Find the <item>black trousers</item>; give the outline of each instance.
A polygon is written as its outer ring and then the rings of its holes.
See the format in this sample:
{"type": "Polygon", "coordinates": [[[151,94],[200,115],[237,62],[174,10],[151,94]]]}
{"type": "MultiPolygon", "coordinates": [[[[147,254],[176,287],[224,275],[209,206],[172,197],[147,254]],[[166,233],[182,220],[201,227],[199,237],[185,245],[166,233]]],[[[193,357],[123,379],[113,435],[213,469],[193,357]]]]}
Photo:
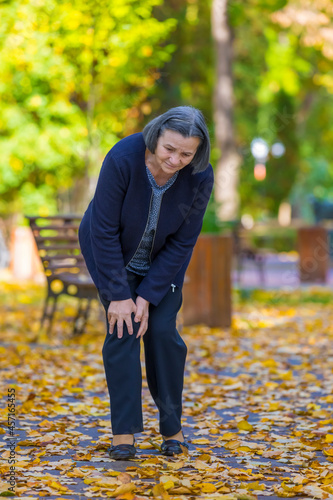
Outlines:
{"type": "MultiPolygon", "coordinates": [[[[182,290],[175,286],[173,291],[171,287],[158,306],[150,304],[149,311],[148,329],[143,337],[147,381],[150,392],[159,411],[160,433],[168,437],[178,433],[181,429],[182,397],[185,363],[187,348],[176,328],[176,317],[182,303],[182,290]]],[[[117,336],[117,324],[112,334],[109,333],[107,315],[109,302],[103,302],[106,314],[107,331],[102,351],[107,384],[110,398],[111,418],[111,425],[113,434],[133,434],[143,431],[142,404],[142,378],[140,358],[140,338],[135,338],[141,324],[133,322],[134,316],[132,313],[133,335],[129,335],[125,322],[123,336],[120,340],[117,336]]],[[[135,290],[141,281],[143,277],[127,271],[128,280],[134,303],[137,296],[135,290]]]]}

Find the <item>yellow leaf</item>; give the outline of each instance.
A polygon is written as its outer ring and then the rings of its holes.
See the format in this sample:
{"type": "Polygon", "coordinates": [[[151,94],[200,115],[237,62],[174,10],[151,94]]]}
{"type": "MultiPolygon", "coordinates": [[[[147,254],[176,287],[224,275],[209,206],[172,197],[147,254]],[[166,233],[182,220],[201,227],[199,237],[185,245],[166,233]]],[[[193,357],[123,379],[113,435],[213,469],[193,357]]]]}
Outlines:
{"type": "MultiPolygon", "coordinates": [[[[128,492],[117,496],[116,499],[117,500],[135,500],[133,499],[138,498],[132,492],[128,492]]],[[[112,494],[113,496],[113,491],[112,494]]]]}
{"type": "Polygon", "coordinates": [[[73,459],[76,461],[89,461],[91,458],[91,453],[84,454],[80,454],[76,453],[77,454],[73,456],[73,459]]]}
{"type": "MultiPolygon", "coordinates": [[[[72,470],[67,472],[66,475],[70,477],[75,477],[80,478],[86,477],[91,474],[91,471],[82,470],[79,468],[73,468],[72,470]]],[[[116,483],[116,480],[115,481],[116,483]]]]}
{"type": "Polygon", "coordinates": [[[267,360],[262,362],[262,365],[265,367],[270,368],[274,368],[278,366],[278,363],[273,359],[269,359],[267,360]]]}
{"type": "Polygon", "coordinates": [[[177,487],[170,489],[170,494],[175,495],[187,495],[191,494],[193,495],[201,493],[199,492],[201,491],[197,488],[198,489],[193,488],[189,488],[185,486],[177,486],[177,487]]]}
{"type": "Polygon", "coordinates": [[[56,481],[52,481],[47,485],[57,490],[59,490],[63,492],[69,491],[67,487],[60,484],[60,483],[56,481]]]}
{"type": "Polygon", "coordinates": [[[271,381],[267,382],[264,384],[268,389],[272,389],[272,390],[276,389],[279,385],[279,384],[275,382],[269,382],[271,381]]]}
{"type": "Polygon", "coordinates": [[[146,460],[143,461],[141,465],[159,464],[161,463],[160,459],[157,457],[153,457],[155,458],[150,458],[146,460]]]}
{"type": "Polygon", "coordinates": [[[332,494],[333,494],[333,489],[332,487],[328,485],[329,486],[323,486],[322,489],[326,492],[332,494]]]}
{"type": "Polygon", "coordinates": [[[323,453],[327,456],[333,457],[333,448],[329,448],[327,449],[323,449],[323,453]]]}
{"type": "Polygon", "coordinates": [[[205,438],[199,438],[192,440],[192,443],[195,444],[203,445],[208,444],[208,445],[211,444],[209,440],[205,438]]]}
{"type": "Polygon", "coordinates": [[[279,377],[280,378],[283,380],[289,381],[293,379],[293,374],[292,370],[288,370],[290,371],[285,372],[281,374],[280,372],[279,377]]]}
{"type": "Polygon", "coordinates": [[[239,430],[251,431],[253,430],[253,426],[245,420],[242,420],[237,423],[237,426],[239,430]]]}
{"type": "Polygon", "coordinates": [[[154,497],[160,497],[164,500],[169,500],[170,498],[169,494],[168,493],[165,489],[163,484],[159,483],[153,487],[152,492],[154,497]]]}
{"type": "Polygon", "coordinates": [[[31,430],[25,434],[27,435],[25,436],[30,437],[40,437],[41,435],[41,433],[36,430],[31,430]]]}
{"type": "Polygon", "coordinates": [[[163,483],[163,485],[165,490],[169,490],[169,489],[174,487],[175,485],[175,483],[171,480],[169,480],[163,483]]]}
{"type": "Polygon", "coordinates": [[[303,486],[301,485],[293,486],[289,486],[282,482],[281,485],[284,490],[288,492],[297,493],[303,492],[303,486]]]}
{"type": "Polygon", "coordinates": [[[187,456],[189,455],[189,451],[187,447],[182,445],[183,444],[180,444],[181,450],[182,448],[182,453],[187,456]]]}
{"type": "MultiPolygon", "coordinates": [[[[121,473],[118,471],[109,470],[108,472],[103,475],[113,476],[111,477],[116,477],[121,473]]],[[[128,466],[127,470],[131,469],[128,466]]]]}
{"type": "Polygon", "coordinates": [[[53,427],[55,425],[54,422],[46,420],[42,420],[44,421],[38,423],[37,425],[40,427],[43,427],[48,428],[53,427]]]}
{"type": "Polygon", "coordinates": [[[56,404],[52,406],[52,410],[58,414],[65,415],[69,413],[69,410],[59,404],[56,404]]]}
{"type": "Polygon", "coordinates": [[[96,478],[88,478],[84,479],[84,483],[87,484],[94,484],[98,485],[99,488],[108,488],[112,485],[114,487],[118,485],[118,483],[116,479],[111,477],[98,478],[94,477],[96,478]]]}
{"type": "Polygon", "coordinates": [[[292,492],[289,492],[278,486],[275,485],[273,486],[275,494],[280,497],[285,497],[290,498],[288,497],[293,497],[296,495],[292,492]]]}
{"type": "Polygon", "coordinates": [[[280,403],[278,402],[271,402],[269,406],[268,411],[275,411],[279,410],[280,406],[280,403]]]}
{"type": "Polygon", "coordinates": [[[259,484],[259,483],[257,480],[256,482],[242,483],[242,488],[246,489],[255,490],[262,490],[262,491],[266,489],[265,484],[259,484]]]}
{"type": "Polygon", "coordinates": [[[168,463],[167,468],[173,470],[178,470],[185,466],[185,462],[181,461],[179,462],[172,462],[168,463]]]}
{"type": "Polygon", "coordinates": [[[322,420],[319,422],[317,423],[321,426],[325,426],[328,425],[333,424],[333,419],[328,419],[326,420],[322,420]]]}
{"type": "Polygon", "coordinates": [[[201,470],[205,470],[209,468],[209,465],[205,462],[202,461],[198,459],[196,459],[194,466],[196,469],[201,470]]]}
{"type": "Polygon", "coordinates": [[[123,484],[121,485],[112,492],[113,493],[112,496],[116,496],[115,497],[120,495],[132,492],[136,488],[135,484],[131,483],[126,483],[128,484],[123,484]]]}
{"type": "Polygon", "coordinates": [[[328,443],[332,443],[333,441],[333,434],[327,434],[325,437],[325,442],[328,443]]]}
{"type": "Polygon", "coordinates": [[[233,450],[239,447],[241,443],[241,441],[237,440],[233,440],[228,442],[223,446],[227,449],[233,450]]]}
{"type": "Polygon", "coordinates": [[[321,406],[314,403],[309,403],[306,408],[310,410],[318,410],[322,407],[321,406]]]}
{"type": "Polygon", "coordinates": [[[239,438],[237,437],[239,436],[235,433],[233,433],[229,432],[224,434],[219,437],[219,440],[226,441],[228,441],[239,438]]]}
{"type": "Polygon", "coordinates": [[[139,443],[138,446],[140,449],[151,449],[152,447],[151,443],[147,441],[146,441],[139,443]]]}
{"type": "MultiPolygon", "coordinates": [[[[224,495],[226,494],[215,497],[217,496],[214,496],[214,500],[221,500],[219,499],[228,500],[234,500],[235,497],[234,496],[224,495]]],[[[226,487],[227,486],[222,486],[222,487],[218,489],[218,493],[230,493],[230,488],[226,487]]]]}
{"type": "Polygon", "coordinates": [[[314,411],[312,414],[313,418],[319,418],[317,419],[328,418],[331,414],[331,413],[325,410],[317,410],[319,411],[314,411]]]}
{"type": "Polygon", "coordinates": [[[202,492],[205,493],[212,493],[216,492],[216,486],[210,483],[201,483],[196,486],[200,487],[202,492]]]}

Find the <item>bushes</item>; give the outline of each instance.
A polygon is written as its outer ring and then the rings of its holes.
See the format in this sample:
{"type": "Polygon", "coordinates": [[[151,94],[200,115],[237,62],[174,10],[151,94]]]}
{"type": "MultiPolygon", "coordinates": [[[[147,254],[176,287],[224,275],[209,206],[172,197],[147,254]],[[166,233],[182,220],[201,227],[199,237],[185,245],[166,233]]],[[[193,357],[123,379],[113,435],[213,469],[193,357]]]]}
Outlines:
{"type": "Polygon", "coordinates": [[[259,248],[268,248],[273,250],[277,252],[285,252],[292,251],[297,249],[297,229],[293,228],[272,228],[266,227],[258,230],[254,229],[250,236],[250,240],[254,247],[259,248]]]}

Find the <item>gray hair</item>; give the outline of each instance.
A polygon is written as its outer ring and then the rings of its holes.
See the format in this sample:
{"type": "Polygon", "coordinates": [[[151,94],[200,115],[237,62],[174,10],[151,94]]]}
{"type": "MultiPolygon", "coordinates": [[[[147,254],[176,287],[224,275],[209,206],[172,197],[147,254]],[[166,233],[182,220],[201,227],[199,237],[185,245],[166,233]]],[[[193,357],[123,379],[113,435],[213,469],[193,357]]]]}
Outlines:
{"type": "Polygon", "coordinates": [[[171,109],[150,121],[144,128],[142,132],[146,146],[154,155],[158,140],[165,130],[171,130],[179,133],[184,137],[199,137],[200,143],[194,157],[188,166],[193,168],[193,174],[204,171],[209,166],[210,148],[210,144],[209,133],[203,115],[200,110],[190,106],[180,106],[171,109]]]}

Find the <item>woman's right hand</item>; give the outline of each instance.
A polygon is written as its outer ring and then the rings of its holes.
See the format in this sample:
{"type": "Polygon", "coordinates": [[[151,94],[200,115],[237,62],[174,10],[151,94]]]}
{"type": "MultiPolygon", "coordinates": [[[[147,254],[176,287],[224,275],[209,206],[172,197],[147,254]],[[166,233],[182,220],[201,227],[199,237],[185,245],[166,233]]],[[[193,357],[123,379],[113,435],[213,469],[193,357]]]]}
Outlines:
{"type": "Polygon", "coordinates": [[[133,327],[131,315],[133,312],[135,315],[137,309],[136,305],[132,299],[127,299],[125,300],[115,301],[111,301],[109,305],[108,312],[109,329],[109,333],[112,334],[114,330],[115,325],[117,322],[117,334],[118,338],[122,338],[123,334],[123,322],[125,321],[129,334],[132,335],[133,333],[133,327]]]}

